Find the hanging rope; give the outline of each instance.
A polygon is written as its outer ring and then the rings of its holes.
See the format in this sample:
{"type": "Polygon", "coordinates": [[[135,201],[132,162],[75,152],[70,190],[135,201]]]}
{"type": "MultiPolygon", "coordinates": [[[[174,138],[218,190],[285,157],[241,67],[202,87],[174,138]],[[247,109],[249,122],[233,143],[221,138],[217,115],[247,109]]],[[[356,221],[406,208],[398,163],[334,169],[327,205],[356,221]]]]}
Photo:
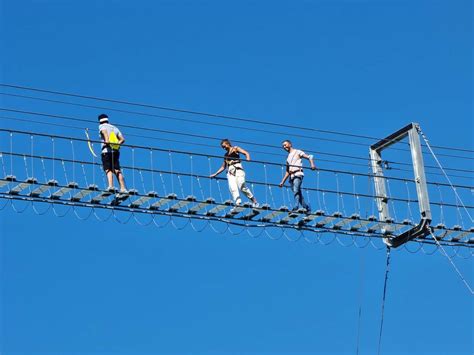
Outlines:
{"type": "Polygon", "coordinates": [[[384,314],[385,302],[386,298],[386,294],[388,279],[389,270],[390,262],[390,254],[391,248],[387,246],[386,255],[386,267],[384,283],[382,302],[381,311],[381,319],[379,335],[378,344],[378,349],[377,354],[380,355],[382,336],[383,332],[384,314]]]}
{"type": "Polygon", "coordinates": [[[356,355],[360,355],[359,354],[360,334],[362,313],[362,306],[364,287],[364,262],[362,254],[362,251],[360,251],[359,260],[359,296],[358,319],[357,328],[356,355]]]}
{"type": "Polygon", "coordinates": [[[319,210],[323,210],[321,203],[320,192],[320,173],[318,169],[317,174],[317,197],[319,210]]]}
{"type": "Polygon", "coordinates": [[[471,223],[473,223],[474,221],[468,210],[462,200],[457,191],[455,186],[453,186],[453,184],[435,154],[430,145],[428,140],[422,131],[419,128],[419,132],[422,136],[429,150],[436,162],[439,168],[440,168],[457,197],[461,203],[467,215],[469,216],[471,223]]]}
{"type": "Polygon", "coordinates": [[[473,290],[462,274],[457,267],[451,258],[447,253],[443,247],[433,233],[431,229],[430,228],[430,233],[432,237],[436,243],[438,247],[442,252],[448,259],[451,264],[456,272],[459,276],[464,284],[471,294],[472,295],[474,294],[473,290]]]}

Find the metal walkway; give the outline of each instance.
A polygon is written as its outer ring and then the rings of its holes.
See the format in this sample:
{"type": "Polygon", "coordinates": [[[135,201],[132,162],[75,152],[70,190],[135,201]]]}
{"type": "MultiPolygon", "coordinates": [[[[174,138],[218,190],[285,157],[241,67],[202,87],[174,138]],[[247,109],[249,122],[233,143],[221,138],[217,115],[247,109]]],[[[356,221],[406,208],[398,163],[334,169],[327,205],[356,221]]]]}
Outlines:
{"type": "MultiPolygon", "coordinates": [[[[250,204],[234,207],[231,200],[217,202],[211,197],[201,201],[191,194],[183,199],[172,193],[162,196],[152,191],[142,194],[135,190],[130,190],[128,197],[119,193],[99,189],[96,185],[82,186],[72,181],[65,185],[61,185],[54,180],[40,182],[34,177],[21,181],[10,175],[0,180],[0,199],[15,201],[17,200],[79,207],[91,209],[100,209],[113,210],[132,213],[165,215],[174,217],[216,221],[237,225],[247,228],[263,227],[291,229],[320,233],[331,232],[346,235],[375,238],[391,238],[394,232],[398,234],[416,225],[411,220],[396,221],[392,220],[380,221],[374,216],[363,218],[357,214],[346,216],[338,211],[331,213],[322,210],[318,210],[308,214],[301,211],[291,212],[286,205],[274,210],[268,205],[263,205],[258,208],[252,208],[250,204]]],[[[474,228],[466,230],[457,225],[450,227],[438,223],[432,230],[437,240],[444,245],[474,248],[474,228]]],[[[415,238],[414,242],[430,244],[435,244],[433,238],[429,237],[415,238]]]]}

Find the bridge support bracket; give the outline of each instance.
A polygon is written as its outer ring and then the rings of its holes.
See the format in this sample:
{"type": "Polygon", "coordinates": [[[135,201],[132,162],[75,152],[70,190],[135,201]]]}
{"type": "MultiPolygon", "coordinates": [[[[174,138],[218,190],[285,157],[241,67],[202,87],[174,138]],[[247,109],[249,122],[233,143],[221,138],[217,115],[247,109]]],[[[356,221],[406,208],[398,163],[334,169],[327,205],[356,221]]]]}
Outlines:
{"type": "Polygon", "coordinates": [[[383,168],[388,166],[388,163],[382,160],[382,151],[405,138],[408,137],[414,172],[414,177],[419,205],[421,219],[418,225],[398,235],[389,227],[385,232],[388,236],[383,240],[387,245],[395,248],[417,237],[423,237],[430,234],[430,224],[432,219],[422,153],[420,139],[420,128],[418,123],[411,123],[410,124],[376,143],[370,146],[369,150],[374,181],[377,206],[379,214],[379,219],[383,222],[391,220],[388,204],[389,198],[386,185],[386,179],[384,175],[383,168]]]}

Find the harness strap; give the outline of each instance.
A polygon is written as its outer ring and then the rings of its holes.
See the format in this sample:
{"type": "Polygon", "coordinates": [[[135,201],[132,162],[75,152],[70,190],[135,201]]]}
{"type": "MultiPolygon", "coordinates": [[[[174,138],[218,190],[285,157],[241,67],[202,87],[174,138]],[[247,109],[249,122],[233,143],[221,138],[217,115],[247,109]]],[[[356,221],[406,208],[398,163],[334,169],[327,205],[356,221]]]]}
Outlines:
{"type": "Polygon", "coordinates": [[[290,177],[294,175],[299,172],[303,172],[303,168],[300,168],[294,171],[290,172],[289,171],[290,177]]]}

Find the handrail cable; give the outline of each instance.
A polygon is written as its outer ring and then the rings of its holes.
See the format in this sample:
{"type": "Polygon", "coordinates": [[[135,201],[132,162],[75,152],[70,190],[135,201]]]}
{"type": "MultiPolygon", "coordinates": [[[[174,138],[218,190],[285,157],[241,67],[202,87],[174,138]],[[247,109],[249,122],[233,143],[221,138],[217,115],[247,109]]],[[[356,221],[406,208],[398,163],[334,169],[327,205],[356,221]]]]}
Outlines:
{"type": "MultiPolygon", "coordinates": [[[[0,107],[0,111],[4,111],[24,114],[54,118],[87,123],[97,125],[96,121],[81,118],[37,112],[19,110],[0,107]]],[[[185,133],[173,131],[154,128],[147,128],[138,126],[119,124],[120,127],[162,133],[186,136],[204,139],[208,139],[220,141],[221,138],[190,133],[185,133]]],[[[371,159],[369,158],[331,153],[316,151],[312,149],[305,149],[303,150],[311,151],[318,154],[322,154],[330,156],[335,156],[349,158],[366,161],[371,159]]],[[[281,150],[281,147],[273,145],[240,140],[233,140],[236,142],[251,145],[253,145],[281,150]]],[[[470,160],[474,160],[474,158],[468,157],[462,157],[444,154],[437,154],[440,156],[465,159],[470,160]]],[[[398,164],[403,165],[404,163],[393,161],[384,161],[390,164],[398,164]]],[[[430,168],[439,168],[434,166],[426,166],[430,168]]],[[[454,168],[445,168],[447,169],[454,170],[454,168]]]]}
{"type": "MultiPolygon", "coordinates": [[[[215,145],[201,143],[182,140],[176,140],[158,137],[143,135],[139,135],[131,133],[127,133],[127,136],[141,138],[177,143],[184,143],[190,145],[215,148],[215,145]]],[[[0,119],[12,120],[13,121],[33,123],[44,125],[64,127],[83,131],[85,127],[81,127],[70,125],[31,120],[17,118],[4,116],[0,116],[0,119]]],[[[360,164],[352,162],[326,159],[318,157],[317,162],[325,162],[341,164],[355,166],[366,167],[366,164],[360,164]]],[[[363,158],[317,151],[312,151],[319,155],[325,155],[350,158],[363,160],[363,158]]],[[[253,150],[250,152],[279,157],[287,157],[284,154],[272,153],[257,150],[253,150]]],[[[407,169],[390,167],[390,170],[408,172],[412,173],[412,170],[407,169]]],[[[451,175],[451,177],[470,179],[472,179],[472,176],[458,175],[451,175]]],[[[389,165],[394,164],[412,166],[412,164],[386,161],[389,165]]],[[[445,168],[445,170],[466,172],[470,172],[472,171],[452,168],[445,168]]],[[[445,176],[442,173],[426,172],[427,175],[445,176]]],[[[185,133],[169,131],[170,134],[181,135],[187,136],[185,133]]],[[[424,167],[438,170],[438,167],[432,166],[426,166],[424,167]]],[[[257,143],[249,143],[255,145],[260,145],[257,143]]]]}
{"type": "MultiPolygon", "coordinates": [[[[38,136],[49,137],[53,137],[61,139],[66,139],[68,140],[73,139],[78,141],[96,143],[102,143],[101,141],[95,140],[89,140],[82,138],[67,136],[54,135],[50,134],[16,130],[0,128],[0,132],[12,132],[27,135],[34,134],[38,136]]],[[[374,176],[373,174],[369,174],[358,172],[353,172],[345,170],[334,169],[318,168],[320,171],[340,173],[344,174],[362,176],[374,176]]],[[[221,155],[216,155],[204,153],[199,153],[180,150],[171,149],[172,152],[188,155],[192,155],[210,157],[219,159],[223,159],[221,155]]],[[[121,146],[126,147],[150,150],[151,149],[158,151],[163,151],[170,152],[169,148],[164,148],[145,146],[124,144],[121,146]]],[[[282,167],[282,166],[286,166],[286,163],[279,163],[261,160],[252,160],[247,162],[250,163],[265,164],[282,167]]],[[[414,182],[414,180],[399,177],[381,176],[379,177],[383,179],[390,179],[395,181],[414,182]]],[[[427,181],[428,184],[443,186],[451,186],[451,184],[427,181]]],[[[474,186],[464,185],[459,185],[452,185],[456,187],[468,189],[474,189],[474,186]]]]}
{"type": "MultiPolygon", "coordinates": [[[[123,144],[122,146],[126,147],[142,149],[148,150],[151,149],[158,151],[166,152],[173,151],[171,152],[187,155],[192,155],[222,159],[222,156],[218,155],[206,154],[186,151],[171,149],[167,149],[155,147],[123,144]]],[[[72,139],[88,143],[87,139],[41,133],[32,132],[0,128],[0,131],[28,135],[33,134],[40,136],[52,138],[52,137],[56,138],[70,140],[72,139]]],[[[318,168],[319,171],[339,173],[349,175],[363,176],[367,177],[368,176],[372,177],[375,175],[365,173],[346,171],[348,170],[342,170],[318,168]]],[[[443,186],[452,186],[467,189],[474,189],[474,186],[460,185],[454,185],[438,182],[427,181],[427,184],[443,186]]],[[[252,160],[247,163],[266,164],[281,167],[287,164],[258,160],[252,160]]],[[[380,176],[380,178],[413,183],[414,180],[397,177],[380,176]]],[[[88,142],[97,143],[102,143],[101,141],[91,140],[88,142]]]]}
{"type": "MultiPolygon", "coordinates": [[[[46,93],[70,97],[114,103],[140,107],[149,108],[195,115],[226,119],[279,127],[283,127],[316,132],[321,133],[330,134],[375,140],[382,140],[380,138],[369,136],[359,135],[343,132],[328,130],[324,130],[307,127],[269,122],[255,119],[226,115],[209,113],[183,109],[154,105],[114,99],[76,94],[30,87],[12,84],[0,83],[0,86],[16,89],[46,93]]],[[[438,149],[455,150],[472,153],[474,152],[474,151],[461,148],[438,146],[433,146],[438,149]]]]}
{"type": "MultiPolygon", "coordinates": [[[[327,189],[305,187],[304,189],[308,191],[313,191],[334,194],[338,194],[350,196],[356,196],[366,198],[383,198],[381,196],[339,191],[327,189]]],[[[74,163],[86,165],[101,166],[101,163],[86,161],[67,159],[66,158],[32,155],[27,155],[31,158],[65,162],[70,163],[74,163]]],[[[168,174],[177,174],[183,176],[191,177],[190,173],[155,169],[137,166],[135,165],[133,168],[145,172],[168,174]]],[[[275,183],[271,183],[252,180],[248,180],[248,184],[253,184],[261,186],[266,186],[279,187],[279,185],[275,183]]],[[[414,200],[392,197],[388,197],[387,200],[399,202],[413,203],[417,203],[419,200],[414,200]]],[[[457,205],[445,202],[441,203],[436,201],[429,201],[433,205],[442,205],[446,207],[457,207],[457,205]]],[[[26,155],[22,153],[0,152],[0,154],[8,156],[23,157],[26,155]]],[[[204,179],[211,179],[210,176],[193,173],[192,177],[198,177],[204,179]]],[[[122,165],[122,168],[127,169],[133,169],[132,166],[122,165]]],[[[212,178],[214,179],[223,181],[227,179],[220,177],[212,178]]],[[[470,209],[474,209],[474,206],[469,206],[469,205],[464,208],[470,209]]],[[[329,170],[324,170],[327,172],[333,172],[338,173],[337,171],[329,170]]],[[[175,153],[181,153],[176,151],[171,151],[175,153]]],[[[162,150],[168,152],[170,150],[162,150]]]]}

